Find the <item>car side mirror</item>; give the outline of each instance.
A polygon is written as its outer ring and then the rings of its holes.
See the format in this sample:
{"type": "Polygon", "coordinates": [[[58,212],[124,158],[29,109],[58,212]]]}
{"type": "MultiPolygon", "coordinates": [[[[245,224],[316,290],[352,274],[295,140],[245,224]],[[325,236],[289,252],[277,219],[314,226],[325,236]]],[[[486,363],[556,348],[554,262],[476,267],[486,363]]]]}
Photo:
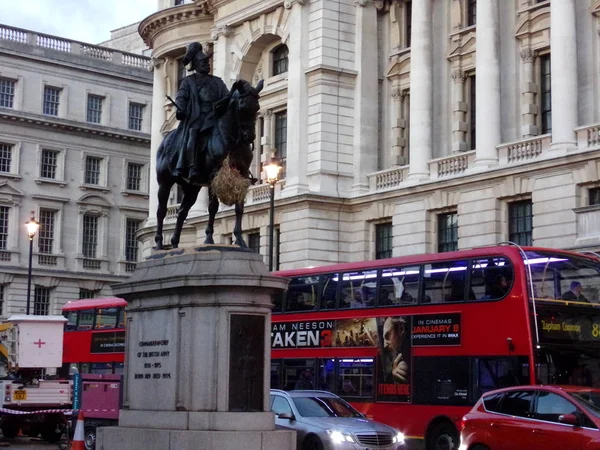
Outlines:
{"type": "Polygon", "coordinates": [[[280,419],[287,419],[291,421],[296,419],[292,413],[282,413],[277,415],[277,417],[280,419]]]}
{"type": "Polygon", "coordinates": [[[558,421],[561,423],[576,426],[578,425],[578,419],[576,415],[572,414],[563,414],[558,417],[558,421]]]}

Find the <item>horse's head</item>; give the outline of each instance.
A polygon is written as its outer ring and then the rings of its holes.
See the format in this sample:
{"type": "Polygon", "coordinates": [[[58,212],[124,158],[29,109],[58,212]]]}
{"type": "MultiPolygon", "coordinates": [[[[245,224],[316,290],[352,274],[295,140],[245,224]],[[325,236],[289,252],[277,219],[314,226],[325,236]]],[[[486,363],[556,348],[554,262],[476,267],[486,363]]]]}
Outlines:
{"type": "Polygon", "coordinates": [[[248,144],[254,141],[256,137],[255,130],[256,116],[260,108],[259,101],[259,94],[263,87],[263,80],[259,81],[256,87],[252,87],[251,84],[244,80],[238,80],[233,85],[231,89],[232,96],[232,100],[237,102],[237,124],[239,132],[239,141],[248,144]]]}

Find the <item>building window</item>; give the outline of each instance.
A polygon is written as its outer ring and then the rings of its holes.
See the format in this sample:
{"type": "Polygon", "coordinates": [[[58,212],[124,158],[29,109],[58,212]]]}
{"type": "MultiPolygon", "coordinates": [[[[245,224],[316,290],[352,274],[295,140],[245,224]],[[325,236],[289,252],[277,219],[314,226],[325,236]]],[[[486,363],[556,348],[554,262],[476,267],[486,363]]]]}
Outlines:
{"type": "Polygon", "coordinates": [[[5,172],[10,173],[11,169],[12,155],[12,145],[0,143],[0,172],[5,172]]]}
{"type": "Polygon", "coordinates": [[[44,91],[44,99],[43,114],[53,116],[58,116],[59,104],[60,95],[61,89],[49,86],[45,86],[44,91]]]}
{"type": "Polygon", "coordinates": [[[79,299],[86,299],[95,298],[98,292],[98,291],[88,289],[80,288],[79,291],[79,299]]]}
{"type": "Polygon", "coordinates": [[[40,211],[40,223],[38,243],[38,249],[40,253],[47,254],[52,254],[53,252],[54,231],[55,225],[55,218],[56,214],[55,211],[42,209],[40,211]]]}
{"type": "Polygon", "coordinates": [[[541,128],[542,134],[551,133],[552,129],[551,91],[551,57],[549,53],[544,55],[540,56],[540,67],[541,71],[540,86],[540,92],[541,98],[540,102],[541,118],[541,128]]]}
{"type": "Polygon", "coordinates": [[[393,228],[392,223],[385,223],[381,224],[377,224],[375,228],[376,235],[375,238],[375,244],[376,250],[375,255],[375,259],[384,259],[392,257],[393,241],[393,228]]]}
{"type": "Polygon", "coordinates": [[[134,191],[141,191],[141,185],[143,166],[142,164],[132,163],[128,163],[127,188],[127,190],[134,191]]]}
{"type": "Polygon", "coordinates": [[[600,205],[600,188],[592,188],[590,189],[589,190],[589,205],[591,206],[596,205],[600,205]]]}
{"type": "Polygon", "coordinates": [[[260,254],[260,234],[261,233],[258,232],[254,233],[249,233],[248,236],[248,248],[249,248],[256,253],[260,254]]]}
{"type": "Polygon", "coordinates": [[[278,46],[272,51],[273,65],[272,70],[273,76],[279,75],[288,72],[288,47],[284,44],[278,46]]]}
{"type": "Polygon", "coordinates": [[[34,292],[33,315],[48,315],[50,307],[50,288],[36,285],[34,292]]]}
{"type": "Polygon", "coordinates": [[[275,145],[276,155],[279,159],[280,164],[283,168],[282,177],[283,179],[285,176],[285,164],[287,157],[287,111],[283,111],[275,114],[275,145]]]}
{"type": "Polygon", "coordinates": [[[467,85],[469,90],[469,102],[468,106],[469,110],[469,147],[472,151],[476,149],[476,74],[472,74],[468,76],[467,82],[468,81],[467,85]]]}
{"type": "Polygon", "coordinates": [[[4,314],[3,313],[5,298],[5,285],[0,285],[0,315],[4,314]]]}
{"type": "Polygon", "coordinates": [[[412,1],[408,1],[410,2],[405,2],[404,6],[405,12],[405,40],[407,48],[411,47],[412,31],[412,1]]]}
{"type": "Polygon", "coordinates": [[[142,117],[143,109],[144,105],[135,103],[129,103],[129,130],[142,131],[142,117]]]}
{"type": "Polygon", "coordinates": [[[88,156],[86,157],[85,180],[85,184],[98,185],[100,184],[100,172],[101,168],[102,158],[96,157],[88,156]]]}
{"type": "Polygon", "coordinates": [[[95,259],[97,255],[98,231],[98,217],[87,214],[83,215],[83,230],[82,253],[85,258],[95,259]]]}
{"type": "Polygon", "coordinates": [[[446,252],[458,250],[458,214],[454,212],[452,213],[438,214],[438,252],[446,252]]]}
{"type": "Polygon", "coordinates": [[[52,179],[56,179],[57,167],[59,151],[43,149],[42,152],[41,168],[40,173],[41,178],[52,179]]]}
{"type": "Polygon", "coordinates": [[[13,108],[14,106],[15,81],[10,79],[0,78],[0,107],[13,108]]]}
{"type": "Polygon", "coordinates": [[[8,241],[8,230],[9,216],[10,208],[6,206],[0,206],[0,250],[6,250],[8,241]]]}
{"type": "Polygon", "coordinates": [[[477,0],[468,0],[467,9],[467,22],[468,26],[471,26],[476,25],[477,15],[477,0]]]}
{"type": "Polygon", "coordinates": [[[533,231],[532,221],[533,216],[532,209],[532,202],[529,198],[528,200],[518,201],[509,203],[509,241],[513,242],[519,245],[526,246],[532,246],[532,229],[533,231]]]}
{"type": "Polygon", "coordinates": [[[125,258],[127,262],[137,262],[138,258],[138,242],[136,238],[136,234],[140,226],[140,222],[141,221],[127,218],[126,223],[125,248],[125,258]]]}
{"type": "Polygon", "coordinates": [[[102,107],[103,97],[98,96],[94,95],[88,95],[87,110],[87,121],[91,123],[101,123],[102,107]]]}

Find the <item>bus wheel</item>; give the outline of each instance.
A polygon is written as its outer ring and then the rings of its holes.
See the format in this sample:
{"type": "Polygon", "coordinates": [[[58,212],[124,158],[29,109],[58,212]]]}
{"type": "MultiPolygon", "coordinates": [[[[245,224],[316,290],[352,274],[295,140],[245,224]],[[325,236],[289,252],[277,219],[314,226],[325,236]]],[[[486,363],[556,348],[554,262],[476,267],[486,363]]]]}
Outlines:
{"type": "Polygon", "coordinates": [[[303,450],[322,450],[324,449],[323,445],[318,437],[314,436],[311,436],[306,439],[303,444],[302,449],[303,450]]]}
{"type": "Polygon", "coordinates": [[[92,426],[86,426],[84,432],[84,436],[85,450],[95,450],[96,446],[96,427],[92,426]]]}
{"type": "Polygon", "coordinates": [[[13,439],[17,437],[19,430],[18,426],[6,425],[2,427],[2,433],[5,439],[13,439]]]}
{"type": "Polygon", "coordinates": [[[448,422],[443,422],[434,426],[429,432],[427,440],[427,450],[458,450],[459,445],[458,444],[459,438],[455,427],[448,422]]]}

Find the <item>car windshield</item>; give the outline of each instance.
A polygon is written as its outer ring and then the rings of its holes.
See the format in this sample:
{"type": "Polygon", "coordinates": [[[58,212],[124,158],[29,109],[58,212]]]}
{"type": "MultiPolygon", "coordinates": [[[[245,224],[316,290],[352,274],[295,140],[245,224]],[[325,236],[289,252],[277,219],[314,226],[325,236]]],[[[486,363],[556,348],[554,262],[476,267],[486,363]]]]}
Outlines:
{"type": "Polygon", "coordinates": [[[339,398],[331,397],[293,397],[294,403],[300,415],[304,417],[362,417],[362,414],[360,413],[347,403],[339,398]]]}
{"type": "Polygon", "coordinates": [[[579,403],[585,407],[589,411],[595,415],[595,416],[600,417],[600,392],[594,391],[580,391],[576,392],[571,392],[570,395],[579,401],[579,403]]]}

